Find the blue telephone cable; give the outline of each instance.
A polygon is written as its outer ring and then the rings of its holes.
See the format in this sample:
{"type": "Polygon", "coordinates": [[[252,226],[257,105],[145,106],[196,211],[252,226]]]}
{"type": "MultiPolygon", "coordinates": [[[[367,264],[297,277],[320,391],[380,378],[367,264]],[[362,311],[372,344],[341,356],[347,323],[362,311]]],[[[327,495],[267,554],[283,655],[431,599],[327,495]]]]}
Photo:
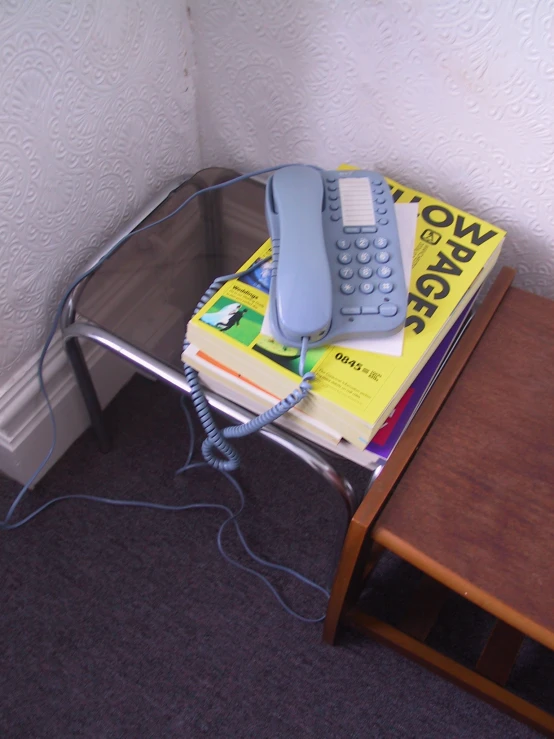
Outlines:
{"type": "MultiPolygon", "coordinates": [[[[219,551],[229,563],[261,579],[288,613],[307,623],[321,622],[325,617],[310,618],[302,616],[288,606],[274,587],[264,575],[239,563],[227,554],[223,548],[222,535],[227,524],[233,522],[240,541],[247,554],[256,562],[288,573],[328,597],[329,593],[326,589],[291,569],[260,558],[249,548],[240,529],[237,518],[244,506],[244,496],[239,484],[222,465],[210,464],[221,472],[239,493],[241,504],[239,510],[234,513],[227,506],[207,503],[180,505],[168,505],[145,501],[126,501],[82,494],[73,494],[61,496],[49,501],[14,523],[10,521],[22,500],[53,455],[57,438],[57,428],[52,406],[44,381],[44,363],[48,351],[58,328],[64,306],[74,289],[102,265],[121,246],[131,237],[169,220],[202,193],[217,190],[235,183],[278,170],[289,165],[278,165],[235,177],[225,182],[210,186],[195,192],[167,216],[132,231],[114,244],[99,261],[72,281],[65,291],[57,306],[50,329],[37,362],[37,373],[40,390],[45,400],[52,429],[52,440],[51,445],[43,460],[15,497],[4,519],[0,521],[0,530],[6,531],[16,529],[29,522],[46,509],[64,500],[84,500],[122,507],[130,507],[169,511],[180,511],[200,508],[224,510],[229,516],[219,528],[217,539],[219,551]]],[[[242,436],[253,432],[274,420],[299,402],[309,392],[309,381],[314,376],[309,373],[304,376],[299,388],[270,410],[246,424],[224,430],[223,434],[242,436]]],[[[213,457],[213,445],[217,449],[228,443],[213,423],[209,408],[204,398],[209,419],[215,428],[203,444],[203,452],[207,449],[208,456],[213,457]]],[[[185,374],[191,388],[191,397],[203,397],[196,372],[185,365],[185,374]]],[[[190,431],[190,446],[187,462],[176,474],[198,467],[205,463],[191,463],[194,438],[191,419],[184,407],[190,431]]],[[[247,270],[242,273],[221,277],[214,282],[196,308],[195,314],[225,281],[251,270],[247,270]]],[[[238,465],[238,456],[229,444],[231,451],[231,463],[238,465]]],[[[307,347],[303,343],[300,366],[303,367],[307,347]]]]}
{"type": "Polygon", "coordinates": [[[37,367],[38,380],[41,393],[45,399],[52,428],[52,440],[51,445],[44,458],[35,471],[23,486],[10,507],[4,520],[0,520],[0,530],[9,528],[9,522],[18,506],[36,479],[44,469],[53,455],[57,438],[57,429],[54,415],[50,400],[45,386],[43,373],[44,369],[44,361],[59,325],[64,306],[73,291],[81,282],[92,274],[106,261],[110,258],[117,249],[133,236],[146,231],[167,221],[177,214],[202,193],[218,190],[238,182],[273,172],[290,165],[279,165],[257,170],[205,188],[195,192],[173,211],[162,218],[132,231],[117,242],[106,252],[98,262],[74,279],[66,290],[59,302],[48,334],[38,360],[37,367]]]}

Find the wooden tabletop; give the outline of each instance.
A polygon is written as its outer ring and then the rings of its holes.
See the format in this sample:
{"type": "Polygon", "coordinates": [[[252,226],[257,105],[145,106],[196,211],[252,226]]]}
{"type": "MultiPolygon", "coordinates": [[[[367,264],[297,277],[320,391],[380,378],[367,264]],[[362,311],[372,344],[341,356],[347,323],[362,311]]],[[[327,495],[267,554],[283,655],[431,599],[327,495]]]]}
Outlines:
{"type": "Polygon", "coordinates": [[[554,303],[512,287],[443,407],[375,525],[373,539],[516,628],[554,650],[554,303]]]}

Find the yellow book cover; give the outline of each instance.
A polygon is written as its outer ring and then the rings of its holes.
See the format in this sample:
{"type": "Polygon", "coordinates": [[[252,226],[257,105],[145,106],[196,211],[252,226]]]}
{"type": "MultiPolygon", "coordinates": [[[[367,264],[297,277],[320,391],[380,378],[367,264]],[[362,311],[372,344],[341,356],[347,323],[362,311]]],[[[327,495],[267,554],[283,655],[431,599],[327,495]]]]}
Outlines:
{"type": "MultiPolygon", "coordinates": [[[[336,346],[325,346],[308,351],[305,370],[314,372],[313,390],[301,404],[302,410],[329,423],[336,418],[337,428],[348,441],[361,449],[371,439],[415,376],[497,261],[505,231],[428,195],[410,189],[387,178],[396,203],[417,202],[419,207],[402,356],[392,356],[336,346]]],[[[284,396],[297,386],[299,381],[299,349],[281,346],[260,332],[268,301],[270,262],[262,263],[271,253],[271,245],[268,239],[244,265],[243,270],[257,262],[260,266],[250,275],[227,282],[188,323],[188,338],[193,344],[275,395],[284,396]]]]}

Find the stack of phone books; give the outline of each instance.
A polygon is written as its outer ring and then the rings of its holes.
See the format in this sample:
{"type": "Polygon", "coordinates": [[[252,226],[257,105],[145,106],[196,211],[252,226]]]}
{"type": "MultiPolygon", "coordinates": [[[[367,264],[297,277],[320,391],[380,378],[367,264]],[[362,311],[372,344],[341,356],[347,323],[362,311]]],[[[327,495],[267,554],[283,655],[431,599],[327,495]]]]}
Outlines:
{"type": "MultiPolygon", "coordinates": [[[[413,227],[408,250],[403,243],[403,259],[408,253],[411,267],[405,270],[409,289],[408,312],[404,330],[395,337],[373,341],[355,340],[309,350],[304,369],[315,374],[312,391],[299,405],[276,422],[290,432],[373,470],[386,461],[433,383],[471,317],[471,310],[478,292],[497,261],[506,233],[501,229],[438,200],[388,179],[396,205],[399,230],[405,233],[411,210],[413,227]],[[402,204],[418,204],[405,207],[406,218],[402,219],[402,204]]],[[[272,253],[269,240],[240,269],[260,264],[250,275],[227,282],[188,323],[187,335],[190,345],[182,355],[183,361],[197,370],[205,387],[256,414],[265,411],[299,385],[299,350],[274,342],[264,321],[267,306],[271,264],[263,261],[272,253]]]]}

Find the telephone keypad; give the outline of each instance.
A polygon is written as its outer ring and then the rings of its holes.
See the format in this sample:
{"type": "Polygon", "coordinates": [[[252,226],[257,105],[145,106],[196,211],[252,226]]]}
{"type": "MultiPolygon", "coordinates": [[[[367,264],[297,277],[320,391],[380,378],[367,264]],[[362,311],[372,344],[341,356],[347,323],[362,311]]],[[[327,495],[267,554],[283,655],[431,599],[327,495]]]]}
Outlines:
{"type": "Polygon", "coordinates": [[[344,182],[342,178],[351,179],[357,176],[351,172],[347,174],[340,173],[324,175],[325,179],[327,221],[330,237],[328,249],[333,249],[338,261],[338,265],[333,277],[335,289],[340,296],[335,309],[338,322],[348,321],[343,330],[355,334],[355,327],[365,326],[377,332],[390,322],[398,327],[398,313],[405,315],[406,298],[402,275],[400,248],[395,222],[394,203],[384,179],[375,173],[365,174],[367,185],[361,182],[353,184],[344,182]],[[393,283],[390,279],[394,273],[400,277],[393,283]],[[368,264],[374,260],[376,264],[375,270],[368,264]]]}
{"type": "Polygon", "coordinates": [[[298,305],[292,298],[287,307],[292,314],[307,308],[320,313],[313,318],[318,328],[311,329],[312,321],[300,321],[288,327],[281,323],[277,302],[282,288],[278,285],[270,295],[269,308],[270,323],[276,339],[285,345],[300,346],[303,332],[311,332],[310,345],[323,345],[354,337],[382,335],[400,329],[405,321],[408,294],[405,283],[394,200],[385,177],[380,172],[355,170],[317,172],[311,168],[295,168],[289,172],[273,174],[266,190],[266,216],[272,242],[272,276],[287,285],[304,282],[304,274],[311,271],[317,278],[312,281],[314,291],[320,286],[320,303],[312,302],[309,294],[298,285],[299,300],[298,305]],[[301,269],[295,271],[295,250],[299,252],[301,269]],[[315,217],[321,218],[324,254],[321,253],[321,231],[315,217]],[[285,250],[280,243],[281,237],[286,241],[285,250]]]}

